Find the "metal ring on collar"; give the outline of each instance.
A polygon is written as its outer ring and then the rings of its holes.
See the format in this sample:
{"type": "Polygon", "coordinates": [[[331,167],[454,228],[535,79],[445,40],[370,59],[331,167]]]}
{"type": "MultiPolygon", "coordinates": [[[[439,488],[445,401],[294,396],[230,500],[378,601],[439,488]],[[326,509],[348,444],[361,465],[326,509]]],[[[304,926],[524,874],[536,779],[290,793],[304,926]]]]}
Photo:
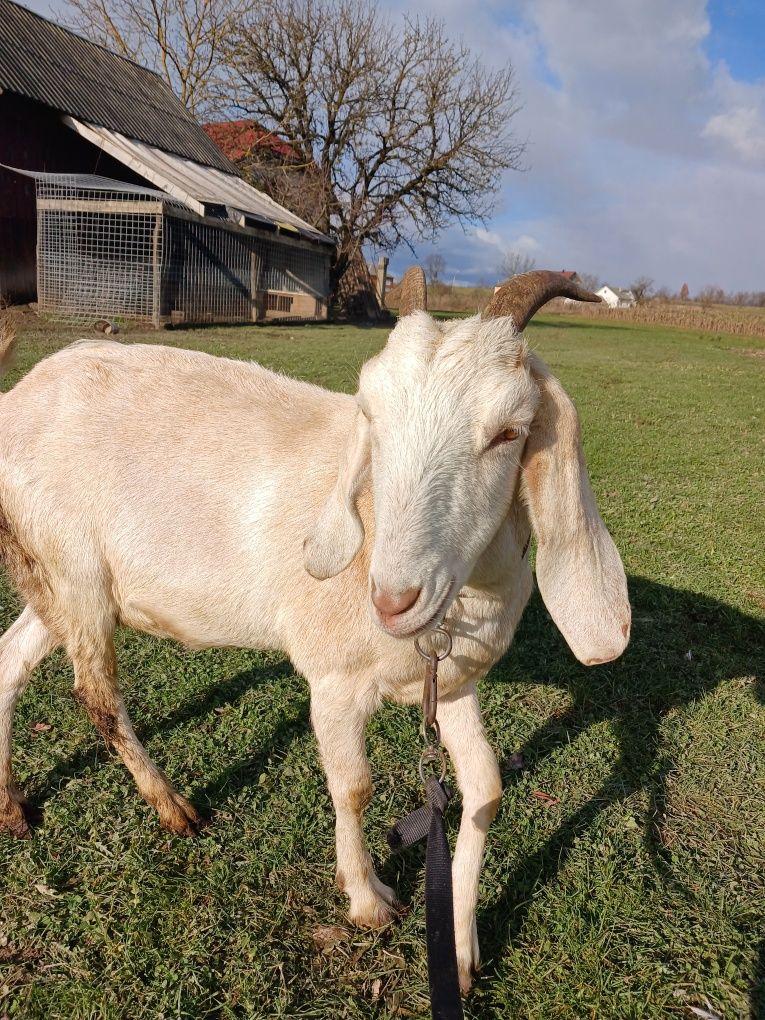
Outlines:
{"type": "MultiPolygon", "coordinates": [[[[445,651],[440,654],[436,654],[436,657],[439,662],[445,660],[451,653],[453,644],[451,635],[445,627],[439,625],[432,633],[433,636],[440,634],[446,638],[447,644],[445,651]]],[[[424,651],[420,644],[420,639],[416,638],[414,642],[417,651],[421,657],[427,660],[431,659],[431,653],[424,651]]]]}
{"type": "Polygon", "coordinates": [[[424,721],[420,728],[420,732],[424,740],[428,746],[426,750],[431,747],[436,748],[440,745],[441,741],[440,727],[436,718],[432,723],[428,726],[424,721]]]}
{"type": "Polygon", "coordinates": [[[446,756],[443,748],[439,747],[429,746],[422,752],[418,767],[419,775],[422,783],[425,784],[426,780],[424,768],[427,764],[438,763],[440,767],[439,783],[444,781],[447,771],[446,756]]]}

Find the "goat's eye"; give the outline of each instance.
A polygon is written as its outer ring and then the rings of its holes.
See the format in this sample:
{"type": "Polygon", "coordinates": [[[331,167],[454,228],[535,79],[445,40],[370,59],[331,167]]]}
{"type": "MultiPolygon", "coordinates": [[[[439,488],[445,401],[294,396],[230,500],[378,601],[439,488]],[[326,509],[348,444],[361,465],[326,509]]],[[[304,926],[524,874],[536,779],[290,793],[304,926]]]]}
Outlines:
{"type": "Polygon", "coordinates": [[[520,430],[515,428],[510,427],[503,430],[495,436],[487,448],[489,449],[512,442],[519,438],[520,434],[520,430]]]}

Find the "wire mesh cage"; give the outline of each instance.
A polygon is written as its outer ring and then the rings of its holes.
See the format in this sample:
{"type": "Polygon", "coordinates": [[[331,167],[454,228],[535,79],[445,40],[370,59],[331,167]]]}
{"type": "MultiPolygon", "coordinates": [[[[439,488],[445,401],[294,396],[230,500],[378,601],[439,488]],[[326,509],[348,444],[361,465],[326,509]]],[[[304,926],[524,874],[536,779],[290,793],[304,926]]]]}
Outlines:
{"type": "Polygon", "coordinates": [[[37,174],[38,243],[38,306],[41,311],[69,319],[86,320],[96,316],[163,322],[254,321],[280,317],[326,318],[329,283],[329,253],[321,247],[287,237],[275,237],[240,223],[243,217],[237,210],[223,210],[223,216],[237,219],[202,217],[164,192],[92,176],[37,174]]]}
{"type": "Polygon", "coordinates": [[[81,319],[101,316],[156,320],[155,299],[161,260],[163,206],[168,197],[160,191],[127,185],[99,177],[72,175],[36,175],[38,232],[37,249],[38,306],[41,311],[68,318],[81,319]]]}

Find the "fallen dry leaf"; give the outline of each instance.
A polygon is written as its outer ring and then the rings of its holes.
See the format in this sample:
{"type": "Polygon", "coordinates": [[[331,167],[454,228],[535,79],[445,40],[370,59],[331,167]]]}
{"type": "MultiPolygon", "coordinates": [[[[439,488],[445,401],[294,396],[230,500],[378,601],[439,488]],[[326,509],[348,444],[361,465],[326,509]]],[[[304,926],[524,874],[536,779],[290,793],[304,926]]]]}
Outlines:
{"type": "Polygon", "coordinates": [[[560,799],[540,790],[532,791],[532,796],[537,799],[548,805],[555,805],[560,803],[560,799]]]}
{"type": "Polygon", "coordinates": [[[41,894],[53,898],[58,898],[59,894],[53,889],[45,883],[35,883],[35,889],[41,894]]]}
{"type": "Polygon", "coordinates": [[[52,729],[52,725],[44,722],[35,722],[31,724],[30,728],[32,732],[41,733],[47,732],[52,729]]]}
{"type": "Polygon", "coordinates": [[[348,930],[340,926],[334,925],[320,925],[313,929],[312,934],[312,939],[314,943],[318,948],[323,949],[330,948],[347,940],[349,936],[348,930]]]}
{"type": "Polygon", "coordinates": [[[694,1015],[699,1017],[703,1020],[723,1020],[723,1017],[717,1012],[711,1009],[705,1009],[701,1007],[693,1006],[686,1006],[685,1008],[690,1011],[694,1015]]]}

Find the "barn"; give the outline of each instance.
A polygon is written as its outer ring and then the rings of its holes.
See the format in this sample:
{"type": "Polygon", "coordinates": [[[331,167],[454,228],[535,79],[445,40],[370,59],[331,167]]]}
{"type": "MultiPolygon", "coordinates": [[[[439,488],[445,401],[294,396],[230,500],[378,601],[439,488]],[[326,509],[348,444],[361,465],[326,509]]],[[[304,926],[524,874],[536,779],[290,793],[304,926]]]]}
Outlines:
{"type": "Polygon", "coordinates": [[[332,239],[249,184],[157,74],[80,37],[9,0],[0,0],[0,300],[17,302],[37,299],[40,311],[72,317],[105,316],[154,322],[253,321],[277,318],[327,318],[332,239]]]}

